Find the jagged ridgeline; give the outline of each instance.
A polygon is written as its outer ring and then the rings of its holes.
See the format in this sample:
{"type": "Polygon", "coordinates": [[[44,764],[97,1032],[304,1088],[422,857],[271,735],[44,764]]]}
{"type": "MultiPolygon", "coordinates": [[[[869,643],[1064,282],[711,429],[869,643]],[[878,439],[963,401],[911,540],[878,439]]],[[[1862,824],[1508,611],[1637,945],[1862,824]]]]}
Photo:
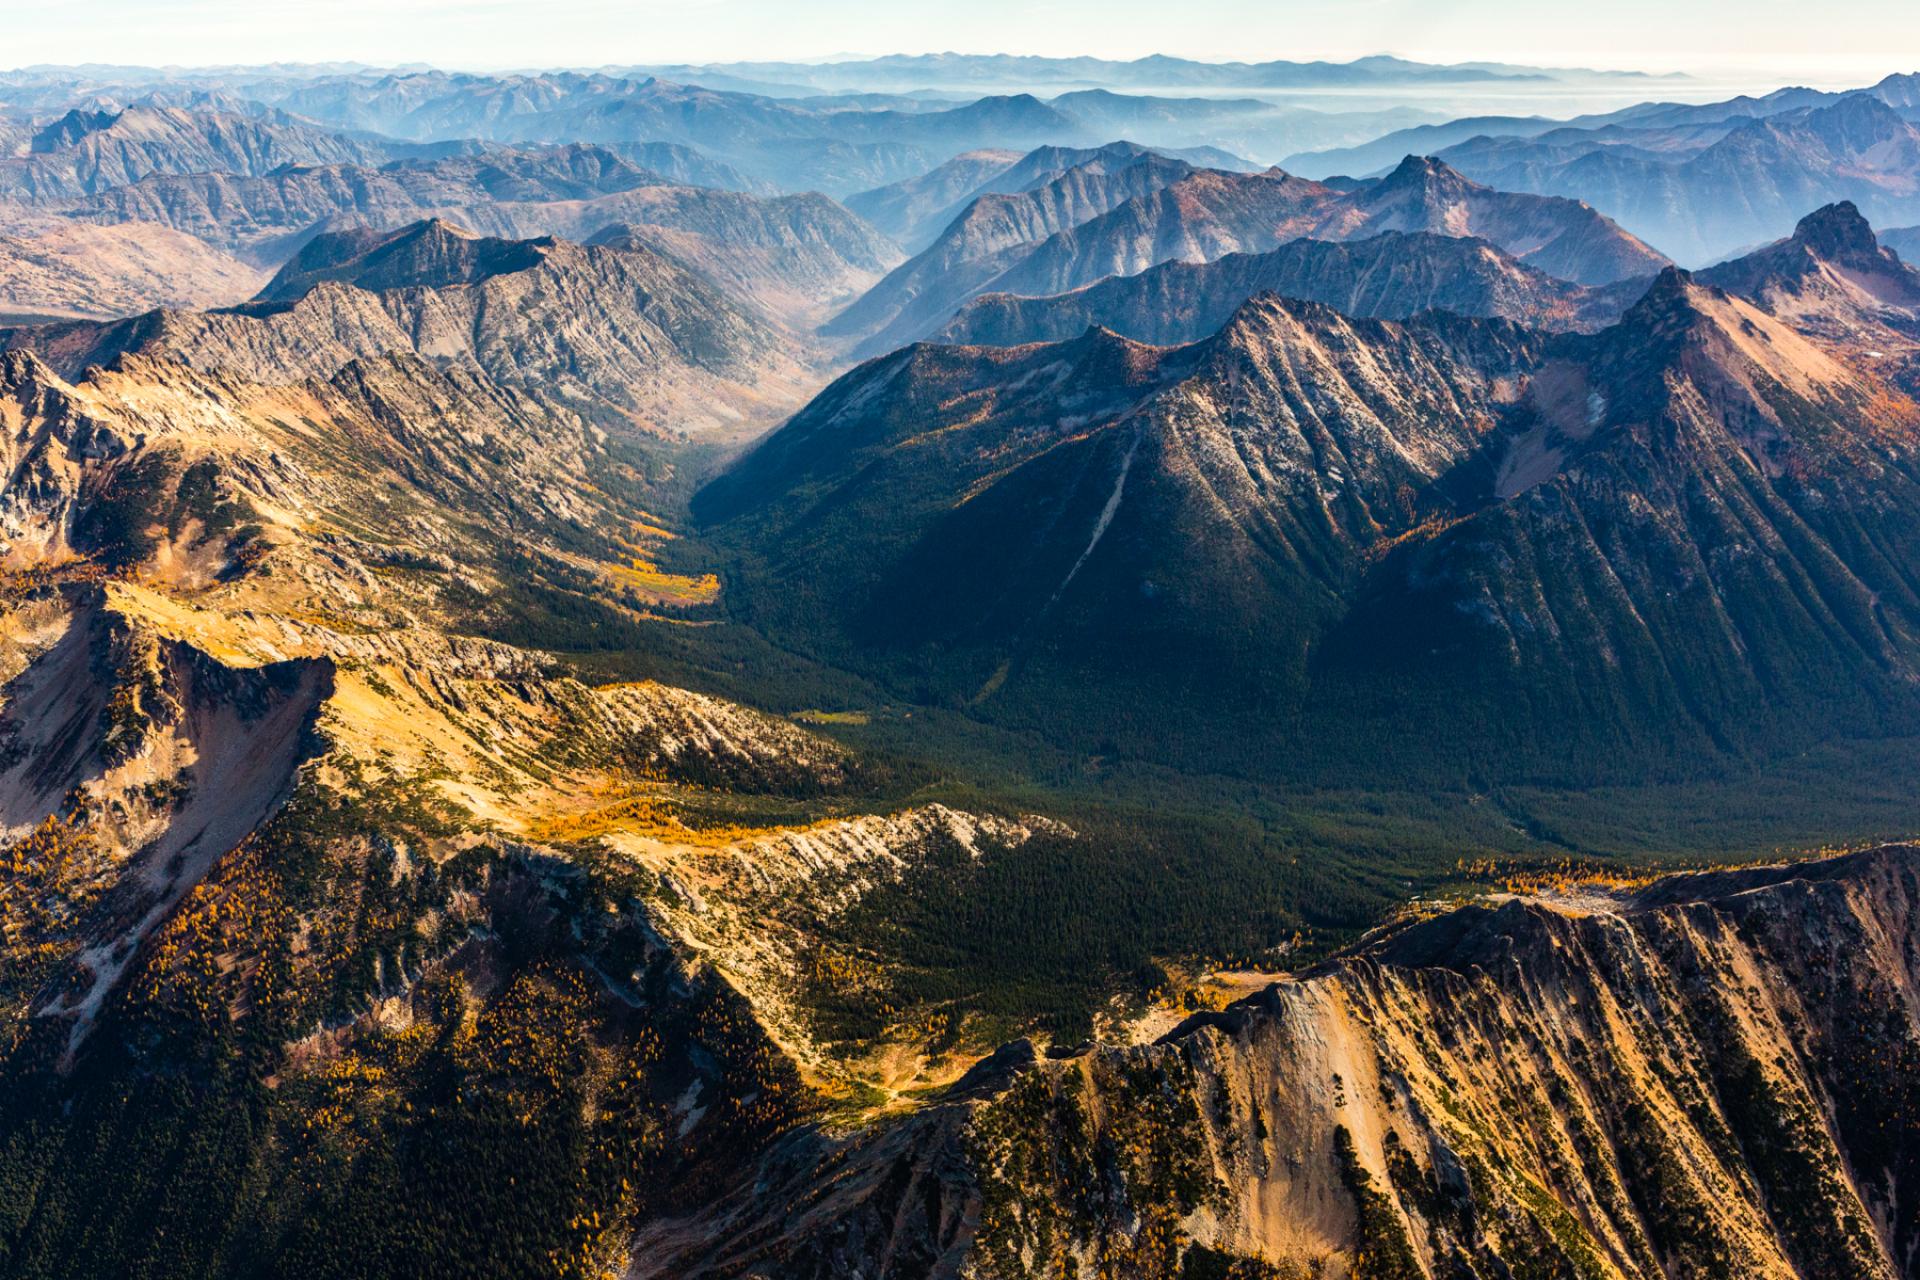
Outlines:
{"type": "Polygon", "coordinates": [[[1899,846],[1800,867],[1662,880],[1643,889],[1521,901],[1441,915],[1219,1011],[1197,1014],[1152,1044],[1037,1053],[1023,1042],[997,1054],[918,1116],[853,1137],[789,1142],[768,1156],[751,1184],[698,1219],[671,1218],[639,1233],[631,1274],[649,1277],[1007,1276],[1097,1274],[1131,1277],[1726,1276],[1903,1276],[1920,1209],[1906,1188],[1920,1119],[1920,1044],[1908,1006],[1919,851],[1899,846]]]}

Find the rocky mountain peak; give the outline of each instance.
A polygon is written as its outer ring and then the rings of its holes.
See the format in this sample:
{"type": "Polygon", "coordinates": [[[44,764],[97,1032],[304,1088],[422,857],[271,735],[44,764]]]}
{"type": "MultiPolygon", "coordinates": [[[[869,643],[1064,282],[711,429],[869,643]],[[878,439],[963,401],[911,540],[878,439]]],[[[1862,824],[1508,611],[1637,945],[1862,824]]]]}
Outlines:
{"type": "Polygon", "coordinates": [[[1895,73],[1889,75],[1875,85],[1870,92],[1874,97],[1895,107],[1905,107],[1920,106],[1920,73],[1895,73]]]}
{"type": "Polygon", "coordinates": [[[262,301],[290,301],[324,280],[338,280],[375,290],[410,287],[442,287],[473,282],[534,267],[553,243],[552,239],[521,241],[482,237],[436,216],[383,234],[360,228],[318,235],[275,276],[257,297],[262,301]]]}
{"type": "Polygon", "coordinates": [[[1796,226],[1792,239],[1825,259],[1839,263],[1878,264],[1883,254],[1872,226],[1850,200],[1827,205],[1807,215],[1796,226]]]}
{"type": "Polygon", "coordinates": [[[1215,335],[1206,341],[1212,345],[1243,349],[1264,342],[1276,324],[1290,324],[1313,318],[1331,319],[1337,316],[1333,309],[1317,302],[1288,298],[1272,291],[1262,291],[1251,296],[1237,308],[1215,335]]]}
{"type": "Polygon", "coordinates": [[[1404,192],[1418,192],[1432,197],[1461,195],[1476,185],[1437,157],[1410,154],[1391,172],[1376,184],[1373,191],[1381,196],[1404,192]]]}
{"type": "Polygon", "coordinates": [[[32,154],[49,154],[73,145],[89,134],[110,127],[119,116],[119,112],[108,110],[93,111],[75,108],[34,135],[28,148],[32,154]]]}
{"type": "Polygon", "coordinates": [[[1677,266],[1668,266],[1659,273],[1640,300],[1626,313],[1622,323],[1631,330],[1655,337],[1677,336],[1703,322],[1707,314],[1701,303],[1705,288],[1695,282],[1693,274],[1677,266]]]}
{"type": "Polygon", "coordinates": [[[56,376],[36,354],[26,349],[0,350],[0,392],[14,394],[23,388],[47,384],[56,380],[56,376]]]}
{"type": "Polygon", "coordinates": [[[1831,341],[1864,350],[1897,351],[1907,347],[1920,303],[1920,275],[1882,244],[1872,227],[1851,201],[1829,204],[1802,218],[1791,236],[1701,272],[1700,282],[1751,302],[1831,341]]]}
{"type": "Polygon", "coordinates": [[[1118,386],[1140,386],[1152,380],[1159,363],[1159,349],[1136,342],[1102,325],[1093,324],[1080,337],[1062,345],[1061,352],[1079,376],[1094,384],[1103,382],[1118,386]]]}

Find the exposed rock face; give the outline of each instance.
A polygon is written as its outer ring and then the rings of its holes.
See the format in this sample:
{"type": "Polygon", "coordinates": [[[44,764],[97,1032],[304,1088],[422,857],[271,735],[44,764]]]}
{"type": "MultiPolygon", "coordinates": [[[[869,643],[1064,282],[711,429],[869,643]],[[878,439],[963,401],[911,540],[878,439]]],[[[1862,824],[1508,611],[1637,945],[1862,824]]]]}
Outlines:
{"type": "Polygon", "coordinates": [[[202,588],[284,550],[292,577],[302,577],[346,613],[378,593],[352,551],[383,564],[411,545],[412,555],[462,557],[470,571],[479,569],[482,549],[518,521],[522,534],[577,540],[582,522],[628,520],[638,512],[568,480],[605,464],[610,443],[578,416],[470,373],[436,370],[413,357],[350,363],[329,380],[272,388],[132,355],[71,384],[29,353],[14,351],[0,358],[0,421],[6,423],[5,462],[13,478],[0,511],[8,567],[25,570],[81,554],[115,570],[137,567],[179,585],[202,588]]]}
{"type": "Polygon", "coordinates": [[[983,197],[926,251],[902,266],[834,320],[831,330],[866,335],[858,351],[866,355],[937,332],[967,300],[991,291],[1035,298],[1075,290],[1113,276],[1132,276],[1163,262],[1209,262],[1231,253],[1263,253],[1304,236],[1327,240],[1358,240],[1389,230],[1484,238],[1529,266],[1578,284],[1602,285],[1651,276],[1667,261],[1587,206],[1571,201],[1497,191],[1471,182],[1434,160],[1410,157],[1391,176],[1350,188],[1337,188],[1272,170],[1252,175],[1203,170],[1167,174],[1149,191],[1114,204],[1105,211],[1083,209],[1045,236],[986,237],[977,249],[966,234],[976,209],[990,217],[999,197],[983,197]]]}
{"type": "MultiPolygon", "coordinates": [[[[1313,741],[1303,754],[1329,759],[1334,729],[1366,705],[1446,742],[1543,717],[1520,752],[1530,765],[1593,776],[1575,740],[1600,735],[1680,750],[1743,751],[1887,714],[1906,723],[1919,601],[1876,547],[1906,545],[1920,501],[1902,424],[1916,421],[1912,402],[1759,309],[1669,271],[1617,326],[1552,340],[1502,323],[1431,317],[1403,324],[1349,320],[1325,308],[1256,298],[1213,339],[1165,353],[1094,335],[1056,346],[1007,350],[917,347],[865,366],[836,384],[695,503],[744,554],[741,591],[755,619],[820,651],[898,679],[940,679],[950,695],[1017,718],[1058,716],[1024,700],[1098,676],[1137,691],[1115,702],[1116,735],[1130,698],[1218,698],[1221,715],[1265,698],[1247,733],[1271,735],[1280,721],[1313,741]],[[945,653],[938,675],[911,655],[945,653]],[[1384,705],[1362,690],[1399,689],[1384,705]],[[782,599],[816,606],[800,617],[782,599]]],[[[1384,730],[1367,734],[1370,768],[1382,764],[1384,730]]]]}
{"type": "MultiPolygon", "coordinates": [[[[674,890],[652,908],[657,927],[681,947],[716,967],[751,1003],[760,1025],[811,1078],[830,1081],[846,1074],[857,1044],[832,1042],[822,1035],[806,1000],[809,967],[816,962],[821,929],[879,886],[898,883],[933,858],[950,851],[973,860],[1019,850],[1040,827],[1063,832],[1068,829],[1034,816],[1014,821],[933,804],[899,813],[862,816],[799,830],[759,834],[729,842],[697,859],[647,836],[616,832],[606,837],[606,845],[661,875],[674,890]]],[[[918,1065],[900,1073],[908,1084],[917,1078],[918,1065]]],[[[766,740],[764,728],[746,740],[766,740]]]]}
{"type": "Polygon", "coordinates": [[[1920,274],[1880,243],[1868,222],[1850,202],[1820,208],[1800,221],[1791,237],[1701,273],[1698,278],[1749,300],[1838,348],[1861,354],[1889,376],[1912,388],[1920,353],[1920,274]]]}
{"type": "Polygon", "coordinates": [[[1920,1208],[1909,1188],[1920,1123],[1920,1025],[1913,1008],[1920,851],[1904,846],[1782,868],[1678,878],[1576,905],[1534,899],[1446,914],[1135,1049],[1098,1046],[1058,1060],[1008,1052],[927,1113],[855,1138],[777,1148],[747,1186],[705,1217],[643,1229],[633,1248],[630,1276],[1026,1275],[1099,1266],[1114,1275],[1489,1275],[1892,1277],[1904,1274],[1920,1228],[1920,1208]]]}
{"type": "Polygon", "coordinates": [[[711,283],[649,249],[577,245],[553,240],[507,241],[480,238],[430,220],[392,233],[350,232],[318,237],[274,278],[255,305],[221,312],[159,312],[115,325],[13,330],[6,341],[35,349],[71,375],[123,352],[170,359],[264,384],[329,378],[352,361],[401,352],[477,370],[592,412],[596,405],[613,407],[652,431],[734,432],[778,418],[801,396],[808,377],[790,338],[726,299],[711,283]]]}
{"type": "Polygon", "coordinates": [[[1008,291],[1032,294],[1058,292],[1113,274],[1133,274],[1166,259],[1207,261],[1228,252],[1261,252],[1301,236],[1340,240],[1361,238],[1389,230],[1480,236],[1528,264],[1577,283],[1596,285],[1651,275],[1666,259],[1579,203],[1497,191],[1466,180],[1437,161],[1410,156],[1394,173],[1375,182],[1340,190],[1272,170],[1256,175],[1202,174],[1159,195],[1124,206],[1039,248],[1004,282],[1008,291]]]}
{"type": "Polygon", "coordinates": [[[1391,233],[1343,243],[1301,238],[1263,254],[1231,254],[1205,263],[1170,261],[1133,276],[1116,277],[1064,294],[1040,297],[993,293],[969,302],[938,336],[944,341],[1001,345],[1066,340],[1095,324],[1142,342],[1173,346],[1196,341],[1217,330],[1247,299],[1265,292],[1326,304],[1354,317],[1404,319],[1432,309],[1468,316],[1511,319],[1544,329],[1597,328],[1616,319],[1644,285],[1592,290],[1557,279],[1525,265],[1485,240],[1430,233],[1391,233]]]}
{"type": "MultiPolygon", "coordinates": [[[[437,1178],[474,1190],[498,1181],[512,1194],[486,1211],[494,1227],[434,1223],[428,1237],[498,1230],[518,1269],[550,1265],[554,1253],[619,1257],[616,1222],[694,1203],[802,1112],[795,1074],[724,981],[663,941],[640,908],[632,872],[597,877],[585,863],[504,834],[552,806],[562,811],[631,772],[678,779],[768,767],[785,785],[806,769],[831,788],[845,756],[786,725],[664,688],[597,691],[553,675],[536,654],[425,633],[341,633],[288,614],[210,610],[116,583],[81,605],[61,590],[9,600],[7,639],[25,641],[27,666],[0,688],[0,803],[11,838],[54,796],[59,807],[9,841],[0,906],[9,1149],[38,1163],[49,1151],[20,1121],[42,1107],[86,1131],[122,1099],[135,1103],[141,1145],[224,1124],[228,1107],[261,1090],[263,1129],[222,1148],[267,1175],[294,1233],[265,1247],[241,1239],[262,1214],[213,1209],[240,1231],[211,1227],[194,1246],[240,1272],[312,1254],[331,1187],[364,1186],[370,1171],[334,1143],[336,1118],[308,1090],[403,1089],[396,1119],[430,1145],[467,1151],[437,1178]],[[589,1130],[596,1173],[555,1197],[535,1187],[556,1173],[555,1152],[589,1130]],[[299,1183],[280,1182],[285,1152],[305,1141],[299,1183]],[[267,1055],[250,1067],[212,1046],[225,1042],[267,1055]],[[207,632],[221,658],[179,637],[183,628],[207,632]],[[425,1058],[377,1061],[398,1044],[425,1050],[425,1058]],[[165,1083],[185,1071],[195,1078],[186,1097],[165,1083]],[[315,655],[263,663],[282,646],[315,655]],[[45,624],[22,637],[22,613],[45,624]]],[[[71,1215],[64,1187],[92,1186],[94,1206],[167,1204],[196,1219],[230,1196],[229,1167],[159,1183],[105,1148],[61,1162],[57,1180],[12,1202],[44,1209],[15,1245],[101,1263],[128,1250],[71,1215]]],[[[420,1250],[390,1242],[364,1256],[350,1243],[339,1265],[359,1274],[420,1250]]],[[[383,1176],[382,1199],[411,1184],[409,1156],[383,1176]]],[[[365,1119],[373,1096],[334,1098],[365,1119]]],[[[373,1139],[385,1151],[413,1145],[396,1132],[373,1139]]]]}
{"type": "Polygon", "coordinates": [[[40,638],[25,669],[5,684],[0,736],[0,835],[12,842],[59,830],[78,814],[95,814],[76,858],[32,868],[47,881],[40,889],[67,899],[66,916],[94,907],[114,924],[92,933],[70,918],[37,932],[25,920],[9,919],[8,962],[23,971],[10,974],[5,993],[9,1015],[71,1020],[73,1042],[84,1036],[134,950],[223,856],[279,808],[292,786],[296,767],[313,749],[309,739],[321,702],[333,692],[333,665],[322,658],[238,672],[90,602],[69,615],[48,617],[56,639],[40,638]],[[75,967],[64,993],[52,997],[34,990],[64,963],[75,967]]]}

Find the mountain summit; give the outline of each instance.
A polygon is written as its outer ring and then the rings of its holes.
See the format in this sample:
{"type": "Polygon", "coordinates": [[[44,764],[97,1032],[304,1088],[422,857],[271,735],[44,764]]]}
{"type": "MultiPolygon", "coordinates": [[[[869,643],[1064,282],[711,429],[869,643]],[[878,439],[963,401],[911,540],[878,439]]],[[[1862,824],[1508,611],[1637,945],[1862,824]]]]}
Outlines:
{"type": "Polygon", "coordinates": [[[363,228],[329,232],[314,237],[285,264],[258,296],[261,301],[293,301],[324,280],[340,281],[371,291],[409,287],[437,288],[478,283],[487,278],[529,269],[557,244],[553,238],[518,241],[480,237],[438,217],[383,233],[363,228]]]}
{"type": "Polygon", "coordinates": [[[1850,265],[1871,264],[1877,266],[1884,254],[1872,227],[1851,201],[1840,201],[1817,210],[1803,218],[1797,225],[1791,239],[1827,260],[1850,265]]]}

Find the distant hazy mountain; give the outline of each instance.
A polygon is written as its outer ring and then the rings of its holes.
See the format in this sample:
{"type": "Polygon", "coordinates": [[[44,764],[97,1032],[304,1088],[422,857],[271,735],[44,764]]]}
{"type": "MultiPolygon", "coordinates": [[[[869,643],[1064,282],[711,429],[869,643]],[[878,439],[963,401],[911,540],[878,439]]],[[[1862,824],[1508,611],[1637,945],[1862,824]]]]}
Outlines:
{"type": "Polygon", "coordinates": [[[248,116],[167,108],[140,107],[118,112],[71,111],[33,136],[27,154],[0,159],[0,199],[41,206],[55,206],[156,174],[226,174],[255,177],[289,164],[380,163],[392,158],[396,149],[381,143],[356,139],[307,125],[270,122],[248,116]]]}
{"type": "Polygon", "coordinates": [[[668,142],[610,143],[608,149],[674,184],[731,190],[760,195],[776,194],[776,189],[770,183],[753,177],[692,147],[668,142]]]}
{"type": "MultiPolygon", "coordinates": [[[[284,127],[323,125],[364,137],[378,136],[420,144],[482,139],[497,142],[593,142],[621,149],[639,143],[692,147],[751,183],[844,195],[921,174],[962,151],[989,148],[1024,150],[1043,144],[1087,146],[1124,136],[1178,151],[1208,148],[1265,163],[1294,152],[1357,143],[1395,129],[1438,119],[1435,109],[1415,103],[1380,107],[1355,102],[1340,111],[1217,93],[1220,84],[1193,83],[1209,96],[1175,96],[1124,83],[1118,93],[1096,80],[1061,80],[1055,93],[962,91],[957,101],[865,92],[808,92],[795,85],[761,84],[721,73],[707,79],[574,73],[486,76],[420,71],[378,75],[276,75],[268,71],[223,89],[147,88],[141,102],[237,112],[284,127]]],[[[1431,70],[1387,61],[1309,75],[1332,84],[1428,85],[1431,70]]],[[[1559,83],[1474,66],[1446,83],[1559,83]]],[[[15,91],[36,101],[46,87],[15,91]]],[[[108,80],[98,90],[109,102],[114,85],[108,80]]],[[[694,178],[663,164],[670,176],[694,178]]],[[[1239,165],[1214,156],[1205,163],[1239,165]]]]}
{"type": "Polygon", "coordinates": [[[1207,261],[1233,253],[1263,253],[1302,236],[1333,240],[1364,238],[1389,230],[1479,237],[1497,245],[1522,262],[1573,283],[1599,285],[1653,275],[1666,261],[1662,256],[1586,206],[1573,201],[1498,191],[1469,181],[1439,162],[1411,157],[1388,177],[1350,188],[1337,188],[1272,171],[1256,174],[1162,170],[1149,191],[1088,214],[1076,208],[1063,225],[1033,224],[1047,235],[990,236],[975,229],[975,219],[997,228],[1006,197],[985,197],[953,224],[932,247],[900,267],[831,323],[830,332],[861,336],[859,350],[869,354],[939,331],[962,305],[986,292],[1041,297],[1081,288],[1109,276],[1128,276],[1167,261],[1207,261]]]}
{"type": "Polygon", "coordinates": [[[560,73],[540,76],[477,77],[425,72],[370,80],[358,78],[294,85],[275,104],[322,121],[420,141],[467,137],[513,142],[590,142],[616,146],[639,140],[686,145],[788,191],[815,189],[838,195],[863,190],[925,171],[960,151],[988,146],[1027,148],[1043,143],[1100,141],[1077,122],[1028,95],[995,96],[930,110],[856,110],[646,79],[560,73]]]}
{"type": "MultiPolygon", "coordinates": [[[[1845,95],[1803,88],[1786,88],[1758,97],[1744,95],[1708,104],[1645,102],[1613,111],[1557,120],[1539,116],[1472,116],[1399,130],[1358,145],[1304,153],[1288,157],[1282,164],[1307,176],[1321,177],[1342,174],[1366,176],[1396,164],[1405,154],[1433,154],[1476,138],[1531,138],[1559,130],[1599,130],[1611,128],[1710,130],[1716,125],[1723,131],[1749,119],[1831,104],[1845,95]]],[[[1900,78],[1891,76],[1886,84],[1891,86],[1900,78]]]]}
{"type": "Polygon", "coordinates": [[[1482,138],[1446,149],[1441,157],[1471,177],[1500,187],[1580,198],[1682,261],[1702,264],[1785,234],[1809,208],[1848,199],[1874,220],[1896,226],[1920,218],[1920,128],[1886,100],[1898,86],[1885,84],[1873,93],[1851,94],[1829,104],[1726,123],[1665,125],[1629,124],[1594,130],[1557,130],[1530,139],[1482,138]]]}
{"type": "Polygon", "coordinates": [[[1385,56],[1362,57],[1349,62],[1204,62],[1158,54],[1127,61],[1082,57],[1052,57],[942,53],[809,63],[755,62],[632,69],[700,81],[703,74],[718,74],[749,81],[810,86],[816,90],[1023,87],[1057,84],[1149,89],[1182,88],[1292,89],[1377,87],[1382,85],[1435,84],[1467,85],[1517,81],[1657,83],[1660,78],[1633,72],[1610,72],[1491,63],[1438,65],[1385,56]]]}
{"type": "MultiPolygon", "coordinates": [[[[992,190],[1021,190],[1030,184],[1031,174],[1014,170],[1023,157],[1019,151],[989,148],[961,153],[925,173],[847,197],[844,204],[912,253],[921,251],[973,199],[992,190]]],[[[1032,154],[1062,149],[1043,148],[1032,154]]]]}
{"type": "Polygon", "coordinates": [[[1130,142],[1116,142],[1093,148],[1041,147],[1025,154],[990,150],[964,153],[922,175],[847,198],[846,206],[890,235],[912,254],[926,249],[976,197],[1029,191],[1053,181],[1069,169],[1094,161],[1106,163],[1151,152],[1198,167],[1245,171],[1250,165],[1209,149],[1177,150],[1144,147],[1130,142]]]}
{"type": "Polygon", "coordinates": [[[216,172],[157,173],[86,196],[63,211],[72,219],[103,223],[140,221],[163,224],[226,247],[272,257],[278,242],[331,218],[348,215],[374,220],[414,221],[418,210],[474,203],[583,201],[667,180],[603,147],[565,145],[535,148],[493,148],[480,154],[401,160],[372,166],[358,163],[288,165],[257,175],[216,172]]]}
{"type": "Polygon", "coordinates": [[[1117,93],[1107,89],[1086,89],[1047,99],[1048,105],[1078,122],[1084,130],[1100,137],[1122,137],[1177,152],[1199,165],[1232,169],[1259,168],[1305,148],[1361,141],[1412,124],[1438,118],[1430,107],[1402,105],[1375,109],[1319,109],[1252,98],[1150,96],[1137,92],[1117,93]],[[1198,153],[1202,147],[1225,152],[1235,160],[1224,164],[1198,153]],[[1257,164],[1236,159],[1250,156],[1257,164]]]}
{"type": "Polygon", "coordinates": [[[1908,264],[1920,263],[1920,227],[1904,227],[1882,231],[1879,235],[1880,242],[1886,247],[1896,251],[1908,264]]]}
{"type": "Polygon", "coordinates": [[[263,263],[276,265],[319,228],[361,224],[387,230],[433,216],[488,234],[516,239],[549,235],[584,241],[615,224],[652,238],[653,246],[695,266],[769,313],[802,323],[870,285],[900,258],[896,249],[873,229],[823,196],[756,197],[731,191],[673,185],[602,147],[582,146],[493,150],[481,155],[395,162],[376,169],[350,165],[282,169],[254,178],[219,175],[155,176],[90,197],[67,216],[104,225],[143,221],[173,227],[263,263]]]}

